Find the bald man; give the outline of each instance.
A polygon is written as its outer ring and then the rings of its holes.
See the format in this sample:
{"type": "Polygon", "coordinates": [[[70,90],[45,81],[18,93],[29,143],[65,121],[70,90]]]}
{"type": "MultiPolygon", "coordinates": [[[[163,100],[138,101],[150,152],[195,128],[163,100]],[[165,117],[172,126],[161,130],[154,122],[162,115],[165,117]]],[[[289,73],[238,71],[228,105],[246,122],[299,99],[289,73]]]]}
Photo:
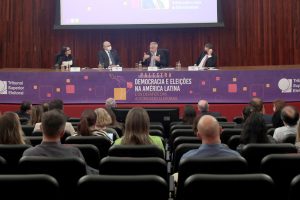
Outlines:
{"type": "Polygon", "coordinates": [[[102,47],[104,48],[98,53],[99,59],[99,66],[106,68],[110,67],[108,66],[120,65],[120,59],[117,51],[113,49],[111,43],[108,41],[104,41],[102,47]]]}
{"type": "Polygon", "coordinates": [[[161,68],[168,67],[168,59],[166,54],[165,56],[165,52],[159,49],[158,48],[158,43],[156,42],[151,42],[149,46],[149,52],[145,52],[143,58],[143,63],[142,61],[143,66],[152,67],[156,66],[157,67],[161,68]]]}
{"type": "Polygon", "coordinates": [[[201,116],[208,115],[210,115],[215,117],[219,117],[222,115],[218,112],[210,112],[209,109],[209,105],[207,100],[200,100],[198,103],[198,109],[200,113],[201,116]]]}
{"type": "Polygon", "coordinates": [[[220,135],[221,133],[221,128],[218,122],[214,117],[208,115],[204,115],[206,116],[201,117],[198,123],[198,129],[197,136],[202,142],[201,146],[197,149],[193,150],[191,150],[182,156],[182,159],[190,158],[191,157],[196,158],[217,157],[239,157],[240,155],[239,153],[230,149],[225,145],[221,143],[220,135]]]}
{"type": "Polygon", "coordinates": [[[290,106],[285,106],[287,107],[284,107],[281,113],[281,118],[284,124],[284,126],[279,128],[276,128],[274,132],[273,138],[278,142],[280,143],[283,142],[283,141],[287,135],[296,135],[297,131],[297,124],[299,120],[299,113],[294,107],[290,106]]]}

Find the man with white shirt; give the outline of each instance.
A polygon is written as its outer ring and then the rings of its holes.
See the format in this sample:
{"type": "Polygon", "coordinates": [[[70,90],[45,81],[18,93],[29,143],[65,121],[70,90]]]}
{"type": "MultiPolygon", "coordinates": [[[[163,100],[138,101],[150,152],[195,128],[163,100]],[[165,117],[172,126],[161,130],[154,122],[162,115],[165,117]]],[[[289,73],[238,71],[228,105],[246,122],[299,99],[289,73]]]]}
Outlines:
{"type": "Polygon", "coordinates": [[[103,50],[100,51],[98,55],[99,57],[99,66],[103,67],[104,68],[108,68],[109,66],[116,65],[120,65],[120,59],[117,51],[113,49],[111,43],[109,41],[105,41],[104,43],[103,41],[103,50]]]}
{"type": "Polygon", "coordinates": [[[290,106],[285,106],[287,107],[284,107],[281,113],[281,117],[285,126],[278,128],[275,129],[273,137],[276,141],[280,143],[284,140],[286,136],[291,134],[296,135],[297,131],[297,125],[299,118],[299,113],[294,107],[290,106]]]}
{"type": "Polygon", "coordinates": [[[165,51],[158,49],[158,43],[156,42],[151,42],[149,48],[149,52],[145,53],[147,52],[144,53],[143,60],[142,64],[145,66],[150,67],[156,67],[154,66],[161,68],[168,67],[168,59],[165,51]]]}
{"type": "Polygon", "coordinates": [[[211,67],[216,67],[217,65],[217,57],[213,50],[213,45],[210,43],[206,43],[204,47],[204,51],[201,53],[196,62],[196,65],[200,67],[200,68],[211,67]]]}

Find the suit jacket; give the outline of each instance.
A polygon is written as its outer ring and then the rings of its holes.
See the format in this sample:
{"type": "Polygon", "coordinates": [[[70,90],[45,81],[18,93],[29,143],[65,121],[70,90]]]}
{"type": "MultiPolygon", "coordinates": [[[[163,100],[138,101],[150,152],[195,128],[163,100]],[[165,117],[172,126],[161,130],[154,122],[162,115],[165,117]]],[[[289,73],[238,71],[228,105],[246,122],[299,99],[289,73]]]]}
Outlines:
{"type": "MultiPolygon", "coordinates": [[[[101,50],[98,54],[99,60],[99,64],[101,64],[105,67],[103,68],[108,68],[109,64],[109,59],[108,55],[105,50],[101,50]]],[[[116,65],[120,65],[120,59],[117,51],[113,49],[112,51],[111,49],[112,58],[113,58],[116,65]]]]}
{"type": "MultiPolygon", "coordinates": [[[[216,67],[217,65],[217,58],[216,53],[215,55],[213,52],[212,57],[208,58],[206,63],[205,66],[206,67],[216,67]]],[[[204,56],[208,55],[207,54],[204,50],[200,55],[196,62],[197,66],[199,65],[204,57],[204,56]]]]}
{"type": "MultiPolygon", "coordinates": [[[[168,67],[167,65],[168,65],[167,55],[165,55],[164,51],[160,50],[157,50],[156,56],[160,56],[160,62],[155,61],[157,62],[155,62],[156,66],[161,68],[168,67]]],[[[150,65],[151,61],[151,53],[149,52],[147,52],[147,55],[150,55],[150,58],[147,59],[143,62],[142,63],[143,65],[148,67],[150,65]]]]}

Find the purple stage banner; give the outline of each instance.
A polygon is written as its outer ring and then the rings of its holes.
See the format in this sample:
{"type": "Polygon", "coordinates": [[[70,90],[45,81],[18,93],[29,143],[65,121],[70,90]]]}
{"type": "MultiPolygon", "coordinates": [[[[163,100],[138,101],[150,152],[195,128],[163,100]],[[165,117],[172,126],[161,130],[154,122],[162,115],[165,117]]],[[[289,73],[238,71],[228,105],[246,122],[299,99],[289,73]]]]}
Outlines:
{"type": "Polygon", "coordinates": [[[233,71],[229,70],[207,71],[159,71],[155,72],[143,71],[127,71],[119,72],[92,70],[84,70],[80,72],[0,72],[0,103],[19,103],[24,100],[28,100],[34,103],[40,103],[48,101],[55,98],[63,99],[66,104],[79,104],[102,103],[109,97],[113,97],[120,103],[194,103],[201,99],[206,99],[212,103],[248,103],[249,99],[256,96],[263,98],[265,102],[270,102],[276,99],[283,99],[287,101],[300,101],[300,69],[291,69],[287,70],[249,70],[233,71]]]}

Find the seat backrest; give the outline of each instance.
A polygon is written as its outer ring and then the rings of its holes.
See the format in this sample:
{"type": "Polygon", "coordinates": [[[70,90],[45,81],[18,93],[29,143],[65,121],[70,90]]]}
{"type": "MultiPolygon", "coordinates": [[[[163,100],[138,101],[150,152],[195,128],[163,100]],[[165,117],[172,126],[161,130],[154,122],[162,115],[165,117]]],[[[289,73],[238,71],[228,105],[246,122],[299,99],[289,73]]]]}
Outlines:
{"type": "Polygon", "coordinates": [[[99,168],[99,173],[103,175],[156,175],[161,177],[164,179],[168,182],[168,174],[166,161],[161,158],[154,157],[140,158],[133,158],[127,157],[129,158],[121,157],[106,157],[101,160],[99,168]]]}
{"type": "Polygon", "coordinates": [[[32,136],[33,130],[34,130],[34,126],[30,125],[22,125],[22,129],[24,133],[25,136],[32,136]]]}
{"type": "Polygon", "coordinates": [[[192,137],[186,136],[179,136],[178,138],[177,136],[173,143],[172,147],[171,152],[173,152],[173,150],[177,148],[179,145],[188,143],[191,144],[201,144],[202,141],[197,137],[196,136],[192,137]]]}
{"type": "Polygon", "coordinates": [[[149,126],[150,130],[152,129],[156,129],[161,131],[164,132],[164,128],[162,124],[150,124],[150,128],[149,126]]]}
{"type": "Polygon", "coordinates": [[[232,136],[231,136],[227,143],[228,147],[233,150],[237,150],[237,147],[240,145],[241,141],[241,136],[239,135],[234,135],[232,136]]]}
{"type": "Polygon", "coordinates": [[[74,158],[70,158],[36,157],[26,157],[28,156],[20,158],[19,164],[20,172],[24,174],[47,174],[53,176],[58,182],[62,192],[63,190],[63,196],[68,195],[70,192],[75,190],[78,181],[82,176],[86,175],[86,167],[85,163],[82,159],[73,157],[74,158]]]}
{"type": "Polygon", "coordinates": [[[222,143],[227,144],[228,144],[228,140],[229,140],[231,136],[236,135],[241,135],[242,129],[234,128],[226,128],[225,130],[224,128],[220,136],[222,143]]]}
{"type": "Polygon", "coordinates": [[[48,175],[38,175],[0,175],[0,179],[1,197],[10,197],[6,199],[24,199],[39,200],[43,197],[42,199],[50,200],[54,200],[59,199],[58,190],[59,192],[59,185],[55,178],[48,175]]]}
{"type": "Polygon", "coordinates": [[[173,172],[177,172],[178,170],[180,160],[183,155],[189,151],[194,149],[198,149],[199,148],[201,144],[192,144],[184,143],[186,144],[182,144],[178,146],[177,147],[174,151],[173,156],[173,161],[172,159],[173,163],[172,163],[173,165],[173,172]]]}
{"type": "Polygon", "coordinates": [[[235,122],[237,124],[242,124],[244,120],[242,116],[237,116],[233,118],[233,122],[235,122]]]}
{"type": "Polygon", "coordinates": [[[224,116],[219,116],[221,117],[216,117],[217,121],[220,122],[228,122],[227,118],[224,116]]]}
{"type": "Polygon", "coordinates": [[[156,146],[154,145],[114,145],[110,147],[108,154],[109,156],[118,157],[158,157],[164,159],[164,152],[156,146]]]}
{"type": "Polygon", "coordinates": [[[294,134],[289,134],[287,135],[283,138],[283,139],[282,143],[286,143],[295,144],[296,139],[296,135],[294,134]]]}
{"type": "Polygon", "coordinates": [[[218,157],[214,158],[189,158],[181,160],[179,165],[178,176],[178,181],[177,196],[179,197],[181,196],[183,191],[184,183],[189,176],[196,174],[243,174],[248,172],[247,162],[244,158],[240,157],[218,157]]]}
{"type": "Polygon", "coordinates": [[[300,174],[296,176],[295,176],[291,182],[290,187],[289,196],[289,200],[299,200],[300,183],[300,174]]]}
{"type": "Polygon", "coordinates": [[[193,130],[191,129],[177,129],[172,131],[170,136],[169,139],[169,144],[171,149],[173,149],[173,146],[172,146],[175,139],[178,137],[182,136],[195,137],[195,134],[193,130]]]}
{"type": "Polygon", "coordinates": [[[41,144],[42,140],[43,140],[43,136],[27,136],[26,135],[25,140],[29,141],[32,146],[35,146],[41,144]]]}
{"type": "Polygon", "coordinates": [[[73,122],[78,123],[80,122],[80,118],[74,118],[72,117],[68,119],[68,122],[73,123],[73,122]]]}
{"type": "Polygon", "coordinates": [[[111,141],[108,139],[104,137],[100,136],[71,136],[67,138],[65,142],[67,144],[91,144],[95,145],[98,149],[100,153],[100,158],[106,157],[108,154],[108,149],[109,149],[111,145],[111,141]]]}
{"type": "Polygon", "coordinates": [[[18,173],[18,163],[20,159],[23,155],[23,152],[27,149],[31,147],[30,145],[15,145],[17,144],[10,145],[6,145],[0,144],[0,156],[4,158],[5,159],[7,163],[6,172],[7,173],[11,174],[18,173]]]}
{"type": "Polygon", "coordinates": [[[161,130],[157,129],[150,129],[149,132],[150,135],[153,136],[158,136],[163,138],[166,136],[164,134],[161,130]]]}
{"type": "Polygon", "coordinates": [[[7,163],[5,159],[4,158],[0,156],[0,174],[5,174],[6,172],[7,167],[7,163]]]}
{"type": "Polygon", "coordinates": [[[100,158],[100,154],[98,149],[95,145],[89,144],[72,144],[72,146],[77,147],[81,152],[84,158],[87,165],[95,169],[97,169],[99,166],[100,158]]]}
{"type": "Polygon", "coordinates": [[[173,131],[177,129],[193,129],[193,126],[192,125],[178,124],[174,124],[174,125],[170,127],[170,133],[172,134],[173,131]]]}
{"type": "Polygon", "coordinates": [[[248,163],[249,169],[252,172],[259,172],[260,170],[260,166],[262,159],[266,156],[270,154],[282,154],[293,153],[297,153],[297,149],[294,145],[290,144],[248,144],[243,147],[241,151],[241,155],[246,159],[248,163]]]}
{"type": "Polygon", "coordinates": [[[285,199],[286,195],[287,195],[289,190],[290,184],[294,177],[300,174],[300,155],[298,154],[272,154],[263,158],[262,162],[261,163],[261,168],[262,172],[271,176],[275,184],[276,188],[276,195],[282,199],[285,199]]]}
{"type": "Polygon", "coordinates": [[[228,199],[233,200],[237,200],[244,199],[242,200],[265,199],[273,199],[274,195],[273,196],[274,188],[274,184],[272,180],[268,175],[262,174],[254,174],[232,175],[227,175],[197,174],[191,176],[185,181],[183,199],[188,200],[193,200],[200,199],[199,195],[204,197],[208,196],[210,200],[228,199]],[[201,194],[199,193],[199,189],[201,189],[201,194]]]}
{"type": "Polygon", "coordinates": [[[147,200],[168,200],[168,186],[165,180],[158,176],[152,175],[130,176],[119,176],[101,175],[97,176],[86,176],[80,179],[78,185],[79,195],[80,199],[91,199],[96,196],[111,197],[110,199],[114,199],[147,200]]]}
{"type": "Polygon", "coordinates": [[[236,127],[238,125],[234,122],[219,122],[220,126],[224,129],[232,129],[236,127]]]}

